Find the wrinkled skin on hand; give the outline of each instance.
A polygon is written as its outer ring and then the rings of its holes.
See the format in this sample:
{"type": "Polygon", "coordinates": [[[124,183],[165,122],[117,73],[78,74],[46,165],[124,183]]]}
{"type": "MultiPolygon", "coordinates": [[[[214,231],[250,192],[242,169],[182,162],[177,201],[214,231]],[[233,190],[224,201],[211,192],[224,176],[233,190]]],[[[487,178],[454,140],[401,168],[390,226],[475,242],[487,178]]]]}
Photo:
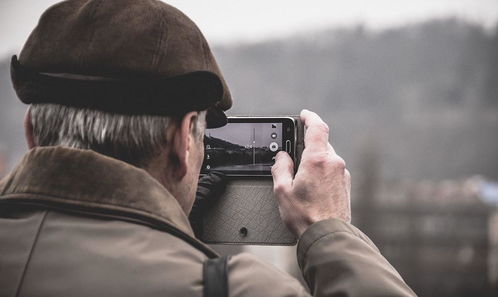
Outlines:
{"type": "Polygon", "coordinates": [[[326,123],[315,113],[304,109],[301,113],[301,119],[306,127],[305,140],[305,146],[297,173],[294,176],[294,165],[292,160],[286,152],[278,152],[275,164],[272,168],[272,173],[274,181],[274,193],[278,201],[280,214],[283,221],[292,232],[300,237],[309,226],[318,221],[334,218],[350,223],[351,219],[350,197],[351,179],[349,172],[346,168],[345,162],[335,151],[328,141],[329,129],[326,123]]]}

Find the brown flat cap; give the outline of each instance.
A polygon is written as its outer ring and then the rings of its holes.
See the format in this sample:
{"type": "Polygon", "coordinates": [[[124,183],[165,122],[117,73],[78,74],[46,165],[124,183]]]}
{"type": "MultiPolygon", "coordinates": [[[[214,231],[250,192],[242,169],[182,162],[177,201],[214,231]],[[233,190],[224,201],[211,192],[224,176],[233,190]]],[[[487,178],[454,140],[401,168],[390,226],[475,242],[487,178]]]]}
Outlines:
{"type": "Polygon", "coordinates": [[[165,115],[181,115],[189,111],[208,109],[208,127],[222,126],[227,120],[223,112],[231,107],[232,101],[230,93],[206,40],[196,25],[183,13],[170,5],[154,0],[70,0],[56,4],[45,11],[23,48],[18,61],[16,56],[12,57],[11,74],[14,87],[21,101],[28,104],[37,103],[54,103],[71,106],[91,108],[115,113],[165,115]]]}

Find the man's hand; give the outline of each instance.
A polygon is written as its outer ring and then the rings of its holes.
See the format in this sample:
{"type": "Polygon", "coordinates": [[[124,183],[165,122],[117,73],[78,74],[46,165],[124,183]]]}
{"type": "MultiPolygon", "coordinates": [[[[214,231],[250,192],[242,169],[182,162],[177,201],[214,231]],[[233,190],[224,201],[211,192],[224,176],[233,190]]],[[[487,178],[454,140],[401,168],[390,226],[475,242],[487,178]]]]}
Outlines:
{"type": "Polygon", "coordinates": [[[311,224],[325,219],[336,218],[347,222],[351,222],[350,197],[351,179],[343,159],[337,155],[328,141],[329,128],[316,113],[306,110],[302,110],[300,117],[307,129],[304,137],[305,147],[298,170],[294,177],[293,171],[294,165],[292,160],[286,152],[279,152],[276,157],[276,161],[272,169],[272,173],[274,181],[274,193],[278,201],[280,214],[284,222],[293,233],[300,237],[311,224]]]}
{"type": "Polygon", "coordinates": [[[226,178],[224,174],[216,171],[212,171],[199,179],[195,200],[191,211],[189,215],[189,220],[195,235],[198,239],[202,235],[203,229],[202,223],[204,214],[224,192],[226,188],[226,178]]]}

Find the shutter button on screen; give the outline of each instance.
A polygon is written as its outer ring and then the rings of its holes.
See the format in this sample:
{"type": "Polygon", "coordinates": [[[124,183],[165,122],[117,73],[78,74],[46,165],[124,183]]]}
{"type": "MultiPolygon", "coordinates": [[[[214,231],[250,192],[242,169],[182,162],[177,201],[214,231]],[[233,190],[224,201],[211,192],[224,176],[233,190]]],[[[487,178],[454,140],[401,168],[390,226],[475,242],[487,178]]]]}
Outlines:
{"type": "Polygon", "coordinates": [[[290,140],[286,140],[285,145],[285,149],[287,153],[291,153],[291,142],[290,140]]]}
{"type": "Polygon", "coordinates": [[[271,142],[269,147],[270,149],[270,151],[275,152],[278,150],[278,144],[275,142],[271,142]]]}

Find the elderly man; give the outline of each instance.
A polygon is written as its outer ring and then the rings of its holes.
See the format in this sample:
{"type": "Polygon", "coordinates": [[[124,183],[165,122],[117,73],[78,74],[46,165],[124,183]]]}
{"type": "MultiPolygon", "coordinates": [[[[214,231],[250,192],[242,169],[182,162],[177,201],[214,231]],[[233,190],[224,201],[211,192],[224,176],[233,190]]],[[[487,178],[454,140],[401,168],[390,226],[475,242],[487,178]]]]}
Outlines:
{"type": "Polygon", "coordinates": [[[300,116],[307,129],[301,165],[294,176],[292,160],[285,152],[279,153],[273,168],[274,188],[283,221],[299,237],[298,260],[310,290],[305,289],[297,280],[248,254],[231,256],[226,268],[208,260],[217,258],[216,253],[195,238],[188,219],[194,200],[203,153],[203,136],[206,124],[212,127],[221,125],[227,120],[223,112],[231,106],[230,94],[205,39],[192,21],[173,7],[156,0],[68,0],[53,6],[45,12],[18,57],[12,60],[12,79],[19,98],[29,105],[25,120],[25,132],[29,150],[21,162],[0,184],[0,296],[310,296],[415,296],[395,270],[385,259],[371,241],[350,223],[350,177],[344,162],[328,143],[328,127],[315,113],[303,110],[300,116]]]}

